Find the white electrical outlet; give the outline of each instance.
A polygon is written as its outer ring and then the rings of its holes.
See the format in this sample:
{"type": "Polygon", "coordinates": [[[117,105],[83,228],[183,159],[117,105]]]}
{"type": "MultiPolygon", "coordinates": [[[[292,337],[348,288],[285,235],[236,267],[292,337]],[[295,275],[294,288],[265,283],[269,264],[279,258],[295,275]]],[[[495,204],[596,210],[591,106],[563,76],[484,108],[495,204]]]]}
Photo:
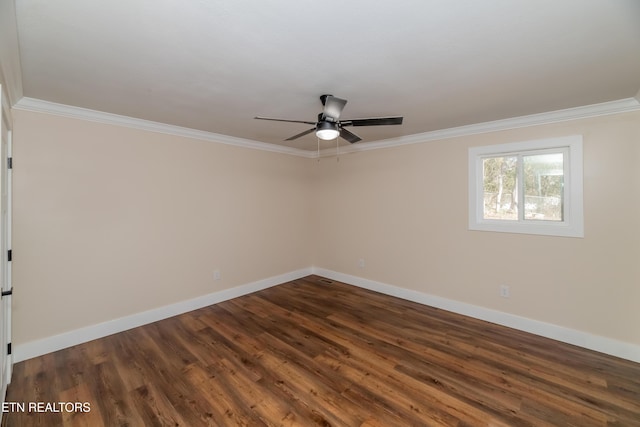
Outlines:
{"type": "Polygon", "coordinates": [[[220,270],[215,270],[213,274],[213,279],[216,281],[221,279],[221,274],[220,270]]]}
{"type": "Polygon", "coordinates": [[[359,258],[361,259],[358,259],[358,267],[360,268],[364,268],[365,266],[365,260],[363,258],[359,258]]]}
{"type": "Polygon", "coordinates": [[[510,287],[507,285],[500,285],[500,296],[504,298],[509,298],[510,296],[510,287]]]}

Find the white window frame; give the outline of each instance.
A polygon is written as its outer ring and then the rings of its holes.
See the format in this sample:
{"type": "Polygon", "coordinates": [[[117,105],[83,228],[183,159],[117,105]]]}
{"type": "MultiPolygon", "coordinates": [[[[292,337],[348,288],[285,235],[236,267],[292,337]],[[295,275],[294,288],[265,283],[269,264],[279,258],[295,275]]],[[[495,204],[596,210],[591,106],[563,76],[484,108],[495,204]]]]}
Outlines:
{"type": "Polygon", "coordinates": [[[471,230],[571,237],[584,237],[583,190],[583,151],[581,134],[569,136],[469,148],[469,229],[471,230]],[[564,209],[562,221],[527,220],[520,219],[516,220],[484,219],[483,159],[487,158],[510,155],[527,154],[541,150],[561,150],[566,149],[567,157],[563,163],[564,173],[564,209]]]}

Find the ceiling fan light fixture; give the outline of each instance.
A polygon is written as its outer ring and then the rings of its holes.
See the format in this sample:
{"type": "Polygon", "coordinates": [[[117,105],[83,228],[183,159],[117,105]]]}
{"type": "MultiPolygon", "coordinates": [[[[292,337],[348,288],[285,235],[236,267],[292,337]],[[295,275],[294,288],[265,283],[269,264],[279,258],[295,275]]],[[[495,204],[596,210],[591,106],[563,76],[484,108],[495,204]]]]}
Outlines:
{"type": "Polygon", "coordinates": [[[340,134],[337,123],[323,121],[318,124],[316,131],[316,135],[319,139],[326,140],[332,140],[337,138],[340,134]]]}

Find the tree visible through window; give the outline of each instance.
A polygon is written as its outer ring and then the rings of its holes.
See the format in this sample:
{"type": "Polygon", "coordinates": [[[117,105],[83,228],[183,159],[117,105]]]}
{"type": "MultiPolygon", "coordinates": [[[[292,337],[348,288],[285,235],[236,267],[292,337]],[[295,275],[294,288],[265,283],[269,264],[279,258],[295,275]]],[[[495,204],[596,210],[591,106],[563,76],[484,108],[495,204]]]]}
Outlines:
{"type": "Polygon", "coordinates": [[[563,196],[564,174],[563,164],[564,152],[554,152],[545,154],[513,155],[483,158],[483,192],[484,206],[483,219],[516,220],[520,219],[531,220],[563,221],[563,196]],[[524,196],[521,201],[520,194],[524,196]]]}
{"type": "Polygon", "coordinates": [[[563,221],[564,175],[564,152],[522,156],[524,183],[524,220],[533,220],[563,221]]]}
{"type": "Polygon", "coordinates": [[[484,182],[483,186],[484,190],[484,219],[493,219],[514,220],[518,220],[517,185],[517,166],[518,158],[514,156],[502,156],[483,159],[484,182]]]}

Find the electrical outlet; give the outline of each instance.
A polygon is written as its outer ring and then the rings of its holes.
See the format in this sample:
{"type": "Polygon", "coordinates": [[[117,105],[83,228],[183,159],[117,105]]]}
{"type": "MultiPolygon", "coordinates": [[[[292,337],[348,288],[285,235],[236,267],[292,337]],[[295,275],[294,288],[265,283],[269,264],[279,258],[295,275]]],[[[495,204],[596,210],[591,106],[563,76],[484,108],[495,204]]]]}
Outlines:
{"type": "Polygon", "coordinates": [[[214,281],[217,281],[221,279],[221,274],[220,270],[215,270],[213,274],[213,277],[214,281]]]}
{"type": "Polygon", "coordinates": [[[510,296],[510,287],[507,285],[500,285],[500,296],[504,298],[509,298],[510,296]]]}
{"type": "Polygon", "coordinates": [[[363,268],[365,267],[365,260],[363,258],[359,258],[361,259],[358,259],[358,267],[362,269],[363,268]]]}

